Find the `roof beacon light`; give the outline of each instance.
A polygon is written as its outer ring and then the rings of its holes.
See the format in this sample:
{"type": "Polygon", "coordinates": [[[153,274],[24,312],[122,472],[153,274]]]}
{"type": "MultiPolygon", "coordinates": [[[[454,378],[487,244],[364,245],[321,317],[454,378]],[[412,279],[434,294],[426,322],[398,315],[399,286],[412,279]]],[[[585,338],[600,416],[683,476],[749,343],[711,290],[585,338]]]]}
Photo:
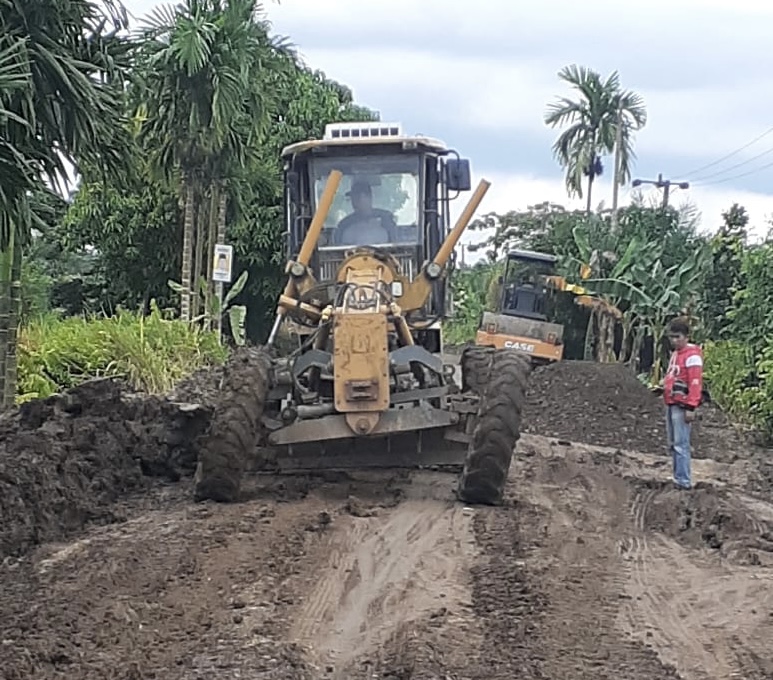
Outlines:
{"type": "Polygon", "coordinates": [[[364,139],[386,137],[402,137],[402,125],[398,123],[366,122],[356,122],[354,123],[337,123],[327,124],[325,128],[324,140],[350,139],[364,139]]]}

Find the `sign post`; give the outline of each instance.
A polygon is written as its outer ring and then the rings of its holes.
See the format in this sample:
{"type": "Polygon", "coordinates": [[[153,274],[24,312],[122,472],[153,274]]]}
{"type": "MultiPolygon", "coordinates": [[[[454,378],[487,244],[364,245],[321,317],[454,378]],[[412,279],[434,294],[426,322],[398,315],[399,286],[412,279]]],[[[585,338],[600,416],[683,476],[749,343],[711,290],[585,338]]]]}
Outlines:
{"type": "Polygon", "coordinates": [[[221,324],[223,310],[222,310],[224,295],[224,283],[230,283],[232,279],[233,255],[233,246],[224,244],[214,244],[212,276],[213,281],[216,282],[216,293],[218,301],[218,312],[214,320],[218,335],[219,342],[222,342],[221,324]]]}

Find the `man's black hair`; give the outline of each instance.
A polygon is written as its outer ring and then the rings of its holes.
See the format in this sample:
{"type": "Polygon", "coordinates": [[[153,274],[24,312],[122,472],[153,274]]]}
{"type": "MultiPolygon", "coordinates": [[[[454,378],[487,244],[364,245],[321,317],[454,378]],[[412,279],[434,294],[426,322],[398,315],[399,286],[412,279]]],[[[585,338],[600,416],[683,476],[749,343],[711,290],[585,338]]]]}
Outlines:
{"type": "Polygon", "coordinates": [[[669,329],[670,333],[682,335],[686,337],[689,336],[689,326],[687,322],[684,318],[677,318],[672,320],[669,324],[669,329]]]}

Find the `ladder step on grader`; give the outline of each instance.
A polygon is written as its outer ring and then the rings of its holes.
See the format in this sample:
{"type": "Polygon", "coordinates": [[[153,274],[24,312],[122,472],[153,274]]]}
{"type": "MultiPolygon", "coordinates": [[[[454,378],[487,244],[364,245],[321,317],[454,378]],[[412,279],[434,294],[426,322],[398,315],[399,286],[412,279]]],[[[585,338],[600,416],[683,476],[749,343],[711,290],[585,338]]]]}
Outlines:
{"type": "Polygon", "coordinates": [[[467,503],[500,504],[519,431],[521,410],[532,364],[519,350],[499,349],[474,362],[461,361],[461,384],[456,380],[456,366],[443,360],[441,326],[451,299],[446,277],[453,265],[454,249],[490,185],[482,179],[454,226],[450,229],[449,196],[471,189],[469,163],[436,139],[403,135],[399,125],[366,122],[329,125],[323,139],[300,142],[284,149],[288,280],[278,300],[275,322],[265,346],[237,349],[226,364],[220,398],[200,450],[195,483],[196,500],[238,501],[243,473],[251,468],[276,474],[348,469],[448,466],[460,470],[457,497],[467,503]]]}

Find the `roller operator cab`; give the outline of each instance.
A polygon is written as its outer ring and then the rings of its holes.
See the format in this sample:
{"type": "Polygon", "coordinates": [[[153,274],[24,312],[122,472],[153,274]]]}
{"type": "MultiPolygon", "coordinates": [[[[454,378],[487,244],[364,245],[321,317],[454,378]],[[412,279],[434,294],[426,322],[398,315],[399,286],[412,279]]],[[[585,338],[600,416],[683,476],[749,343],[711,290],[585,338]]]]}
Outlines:
{"type": "Polygon", "coordinates": [[[557,258],[549,254],[523,250],[514,250],[507,253],[504,272],[499,281],[498,305],[496,311],[484,311],[476,338],[477,345],[516,349],[531,356],[535,363],[558,361],[563,358],[563,325],[551,323],[553,286],[549,285],[551,278],[555,278],[557,258]]]}
{"type": "MultiPolygon", "coordinates": [[[[462,192],[471,189],[470,163],[438,140],[423,136],[406,136],[398,123],[363,122],[327,124],[323,139],[294,143],[283,150],[285,189],[285,213],[288,262],[296,257],[307,233],[331,171],[339,170],[342,177],[309,264],[319,284],[331,286],[348,252],[361,245],[390,253],[399,265],[401,274],[411,281],[437,252],[450,230],[449,203],[462,192]]],[[[441,352],[440,321],[444,318],[451,303],[446,276],[433,283],[431,294],[422,308],[406,316],[417,342],[433,353],[441,352]]],[[[397,283],[392,295],[399,305],[401,292],[397,283]]]]}

